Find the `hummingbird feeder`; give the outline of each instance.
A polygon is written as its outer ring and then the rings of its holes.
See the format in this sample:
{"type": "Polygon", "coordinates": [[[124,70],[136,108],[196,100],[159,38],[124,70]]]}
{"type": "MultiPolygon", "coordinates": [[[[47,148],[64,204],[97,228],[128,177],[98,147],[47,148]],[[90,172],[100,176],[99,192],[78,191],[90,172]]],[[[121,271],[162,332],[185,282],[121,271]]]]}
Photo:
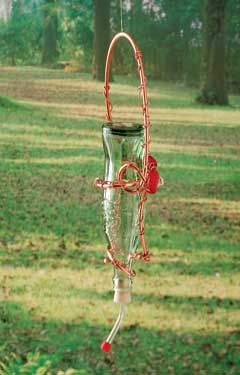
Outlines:
{"type": "Polygon", "coordinates": [[[104,92],[107,122],[102,127],[102,134],[105,159],[105,174],[103,179],[98,178],[94,181],[96,187],[103,189],[103,211],[104,231],[107,237],[108,247],[105,262],[113,265],[114,273],[113,280],[114,302],[120,305],[119,315],[107,339],[103,342],[101,347],[104,352],[108,352],[121,324],[125,310],[125,305],[131,301],[131,284],[135,273],[132,267],[134,260],[142,260],[146,262],[150,261],[150,254],[146,242],[144,232],[144,205],[147,199],[147,195],[156,193],[159,186],[164,183],[157,170],[157,163],[154,157],[150,155],[150,123],[146,82],[140,50],[133,39],[129,34],[122,31],[116,34],[111,41],[106,59],[104,92]],[[142,97],[142,106],[143,124],[136,123],[114,122],[112,118],[112,106],[109,95],[110,89],[110,67],[115,45],[122,38],[127,39],[133,48],[140,79],[139,93],[142,97]],[[137,252],[139,237],[142,245],[142,252],[137,252]]]}

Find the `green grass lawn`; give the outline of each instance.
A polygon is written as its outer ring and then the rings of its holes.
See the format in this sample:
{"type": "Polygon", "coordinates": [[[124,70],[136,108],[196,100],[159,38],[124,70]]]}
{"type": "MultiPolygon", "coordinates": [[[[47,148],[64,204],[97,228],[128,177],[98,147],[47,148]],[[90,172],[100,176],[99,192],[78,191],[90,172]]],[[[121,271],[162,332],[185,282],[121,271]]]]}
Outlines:
{"type": "MultiPolygon", "coordinates": [[[[149,81],[152,125],[152,152],[156,156],[165,184],[156,195],[148,198],[146,216],[146,236],[153,256],[150,264],[136,263],[134,267],[137,273],[133,286],[133,300],[129,307],[123,326],[114,343],[112,352],[103,355],[99,347],[107,335],[117,315],[117,306],[112,303],[112,268],[103,264],[106,243],[102,229],[101,208],[102,193],[92,187],[94,178],[103,174],[103,153],[101,139],[101,125],[104,121],[103,84],[93,82],[89,76],[35,68],[1,68],[0,69],[0,94],[11,100],[0,98],[0,338],[0,375],[29,374],[47,375],[96,374],[126,374],[227,375],[240,374],[240,170],[240,96],[230,96],[231,107],[203,107],[193,102],[196,92],[183,86],[149,81]]],[[[114,107],[114,118],[129,121],[141,121],[137,95],[138,82],[131,78],[116,78],[111,90],[114,107]]]]}

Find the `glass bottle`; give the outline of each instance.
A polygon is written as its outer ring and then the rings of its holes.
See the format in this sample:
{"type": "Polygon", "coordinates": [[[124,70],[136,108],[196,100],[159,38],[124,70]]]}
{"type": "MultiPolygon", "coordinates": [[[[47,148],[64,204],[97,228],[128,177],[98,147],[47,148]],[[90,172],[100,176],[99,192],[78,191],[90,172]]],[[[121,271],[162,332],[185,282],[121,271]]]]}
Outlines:
{"type": "MultiPolygon", "coordinates": [[[[140,198],[138,193],[134,194],[129,193],[120,188],[109,188],[104,190],[103,205],[103,211],[104,229],[107,239],[109,248],[113,249],[117,259],[131,267],[131,253],[135,252],[139,241],[138,213],[138,209],[140,198]]],[[[139,124],[108,123],[103,125],[103,144],[105,156],[105,174],[104,178],[105,182],[110,182],[117,181],[118,172],[121,166],[128,162],[133,162],[142,169],[144,154],[144,126],[139,124]]],[[[125,303],[130,302],[131,296],[130,292],[131,284],[131,279],[120,271],[115,268],[113,277],[115,293],[114,301],[118,303],[125,303]]],[[[138,180],[138,176],[135,170],[129,168],[123,179],[134,181],[138,180]]]]}

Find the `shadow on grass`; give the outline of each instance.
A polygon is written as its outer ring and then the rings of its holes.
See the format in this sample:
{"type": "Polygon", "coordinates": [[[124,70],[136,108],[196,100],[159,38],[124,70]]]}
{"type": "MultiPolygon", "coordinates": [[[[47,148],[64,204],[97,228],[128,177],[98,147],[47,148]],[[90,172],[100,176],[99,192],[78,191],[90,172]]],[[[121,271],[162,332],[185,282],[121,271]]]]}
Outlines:
{"type": "Polygon", "coordinates": [[[93,324],[87,320],[78,319],[74,322],[68,323],[40,318],[36,316],[34,311],[28,311],[25,307],[10,301],[5,301],[0,304],[1,329],[0,344],[1,349],[0,356],[0,362],[4,363],[10,374],[19,373],[20,368],[24,374],[33,374],[36,369],[45,365],[56,374],[58,369],[65,370],[69,368],[77,369],[80,374],[160,374],[239,374],[240,363],[239,352],[240,331],[236,330],[226,334],[206,332],[189,332],[183,333],[170,331],[150,330],[142,327],[137,324],[124,327],[120,332],[113,346],[113,350],[108,354],[103,354],[100,350],[99,346],[102,340],[106,336],[109,327],[104,327],[99,324],[93,324]]]}
{"type": "Polygon", "coordinates": [[[205,262],[197,261],[194,259],[192,263],[188,264],[182,260],[174,262],[170,261],[165,261],[157,263],[150,263],[145,272],[148,276],[156,274],[154,273],[169,272],[170,274],[196,276],[195,275],[213,276],[217,273],[220,275],[230,275],[235,273],[239,273],[240,261],[239,259],[230,261],[225,259],[220,261],[216,260],[207,259],[205,262]]]}
{"type": "MultiPolygon", "coordinates": [[[[135,304],[145,302],[149,304],[155,304],[159,306],[159,307],[164,306],[170,310],[174,310],[178,309],[184,313],[190,312],[191,314],[195,311],[202,311],[210,315],[214,313],[216,309],[238,310],[240,310],[240,299],[234,298],[222,298],[214,296],[210,297],[194,296],[170,295],[166,294],[157,296],[156,294],[150,293],[146,293],[148,294],[134,292],[133,300],[135,304]]],[[[71,299],[73,296],[85,298],[90,298],[100,300],[111,301],[113,297],[113,291],[110,290],[104,293],[90,289],[76,288],[72,287],[68,294],[71,299]]],[[[49,296],[53,295],[53,291],[49,290],[49,296]]],[[[66,291],[65,298],[69,297],[66,291]]],[[[44,295],[47,296],[47,290],[44,295]]]]}
{"type": "MultiPolygon", "coordinates": [[[[36,243],[31,237],[26,242],[26,230],[21,239],[8,239],[2,240],[0,248],[0,265],[7,268],[20,267],[30,267],[51,269],[64,268],[75,270],[87,269],[90,265],[97,269],[105,267],[103,261],[105,256],[106,242],[103,237],[103,233],[95,233],[95,237],[91,239],[92,250],[80,240],[71,239],[69,240],[63,236],[57,236],[54,233],[54,240],[52,241],[47,239],[47,233],[36,239],[36,243]],[[102,237],[102,241],[96,243],[96,237],[102,237]],[[96,245],[97,250],[93,249],[96,245]]],[[[167,273],[173,275],[198,276],[200,275],[214,277],[229,276],[239,273],[240,261],[240,257],[234,248],[228,253],[227,248],[223,254],[217,254],[214,248],[211,253],[209,245],[208,250],[209,254],[203,262],[200,258],[202,249],[196,253],[187,251],[176,257],[179,259],[172,259],[172,252],[179,249],[178,243],[169,245],[162,259],[160,254],[157,259],[153,256],[152,261],[143,268],[140,262],[136,264],[137,269],[137,273],[142,273],[150,277],[160,274],[164,275],[167,273]]],[[[158,250],[162,249],[167,246],[161,238],[158,242],[158,250]]],[[[53,233],[49,233],[49,238],[51,239],[53,233]]],[[[74,228],[72,232],[74,235],[74,228]]]]}

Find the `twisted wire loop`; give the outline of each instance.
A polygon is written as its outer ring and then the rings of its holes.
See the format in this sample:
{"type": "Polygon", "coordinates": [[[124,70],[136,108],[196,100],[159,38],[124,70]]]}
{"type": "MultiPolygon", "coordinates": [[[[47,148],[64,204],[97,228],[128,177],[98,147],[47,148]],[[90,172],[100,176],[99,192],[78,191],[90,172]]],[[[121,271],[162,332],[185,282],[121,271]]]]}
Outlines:
{"type": "Polygon", "coordinates": [[[141,106],[144,126],[144,142],[142,146],[144,150],[143,168],[141,169],[133,162],[126,163],[120,168],[117,176],[117,180],[110,182],[97,178],[94,183],[95,187],[103,189],[120,188],[130,194],[139,194],[140,198],[138,209],[138,221],[139,235],[141,240],[143,251],[129,255],[129,260],[128,264],[119,261],[116,257],[114,248],[108,248],[105,262],[109,262],[129,276],[134,276],[135,272],[127,265],[131,263],[131,259],[136,259],[143,260],[147,262],[150,260],[150,255],[144,234],[144,204],[147,199],[147,191],[146,186],[149,172],[148,163],[150,136],[150,126],[151,128],[148,106],[148,101],[146,79],[144,72],[141,53],[133,38],[128,33],[122,32],[118,32],[113,38],[110,44],[106,60],[105,71],[105,77],[104,94],[106,110],[106,117],[108,122],[112,123],[112,104],[110,100],[110,86],[109,82],[110,78],[110,69],[114,48],[116,43],[120,38],[124,38],[128,40],[134,50],[134,54],[140,78],[139,95],[139,101],[142,96],[142,102],[141,106]],[[124,180],[124,177],[130,168],[135,170],[139,180],[133,181],[124,180]]]}

